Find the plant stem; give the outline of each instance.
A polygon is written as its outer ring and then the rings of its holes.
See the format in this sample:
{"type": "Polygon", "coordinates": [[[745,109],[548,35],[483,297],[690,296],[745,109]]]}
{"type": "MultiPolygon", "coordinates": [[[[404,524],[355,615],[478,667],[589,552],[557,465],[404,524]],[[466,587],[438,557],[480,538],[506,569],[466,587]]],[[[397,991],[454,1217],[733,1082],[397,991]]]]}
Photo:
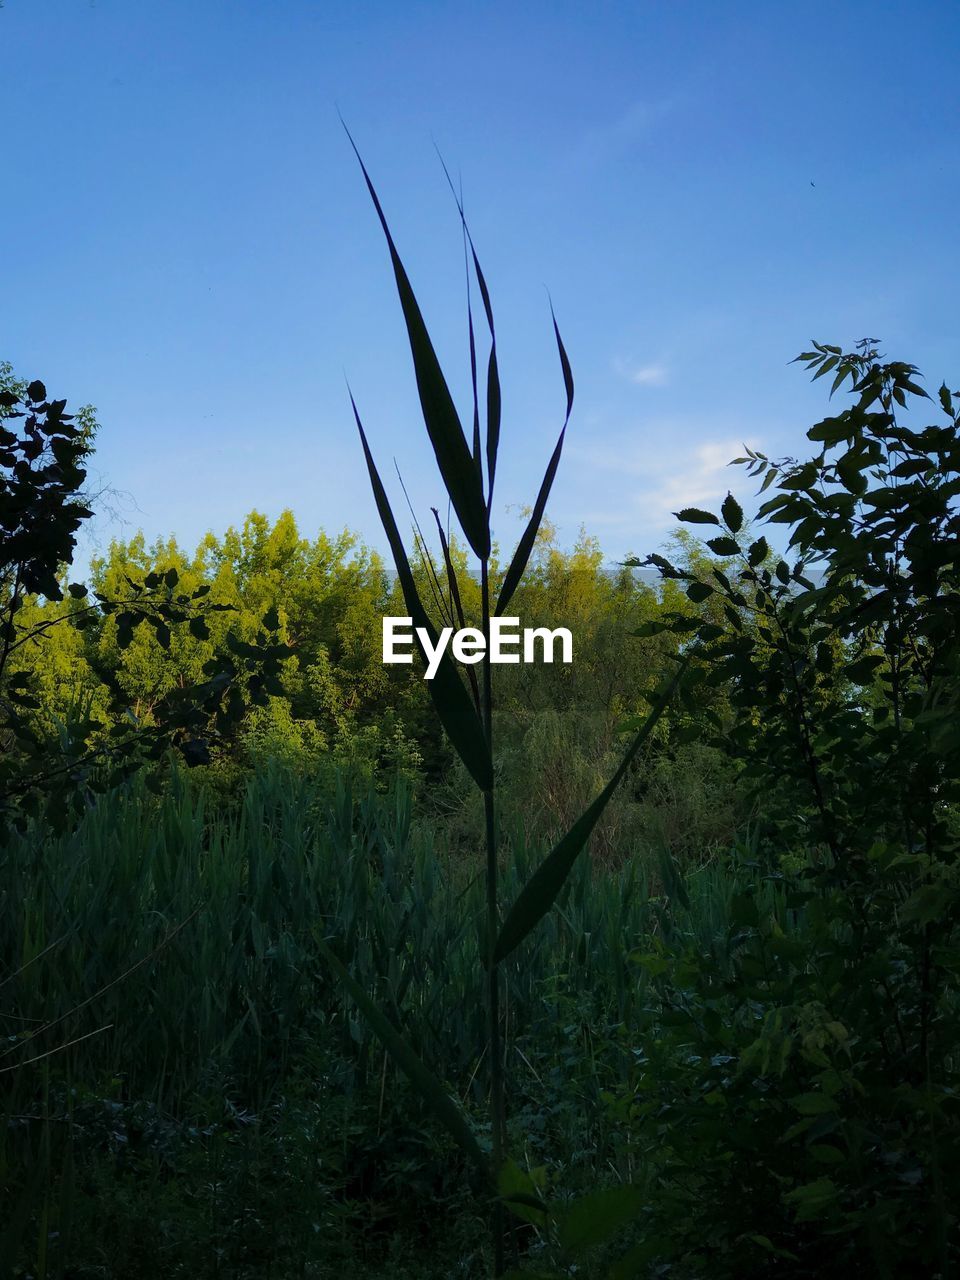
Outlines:
{"type": "MultiPolygon", "coordinates": [[[[499,924],[498,911],[498,876],[493,781],[484,793],[487,875],[487,963],[491,1098],[492,1159],[495,1178],[499,1174],[504,1158],[505,1136],[505,1120],[503,1078],[503,1056],[500,1031],[500,989],[499,966],[493,959],[499,924]]],[[[488,564],[486,557],[481,564],[482,626],[485,642],[483,665],[483,721],[492,772],[493,748],[492,715],[492,682],[490,656],[490,602],[488,564]]],[[[503,1202],[496,1198],[493,1212],[494,1276],[502,1276],[505,1266],[503,1202]]]]}

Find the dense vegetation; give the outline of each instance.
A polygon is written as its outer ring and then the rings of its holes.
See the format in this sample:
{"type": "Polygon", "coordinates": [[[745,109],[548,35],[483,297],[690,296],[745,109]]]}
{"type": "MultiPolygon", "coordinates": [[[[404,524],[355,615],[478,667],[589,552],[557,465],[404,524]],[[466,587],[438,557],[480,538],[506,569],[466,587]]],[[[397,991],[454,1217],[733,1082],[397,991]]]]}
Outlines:
{"type": "MultiPolygon", "coordinates": [[[[584,534],[572,553],[558,551],[538,498],[527,544],[503,565],[464,489],[461,516],[484,569],[478,581],[456,542],[435,571],[423,542],[398,579],[351,534],[305,540],[288,514],[273,524],[258,515],[187,554],[175,542],[114,544],[83,585],[68,577],[95,423],[6,371],[0,401],[0,783],[0,1011],[3,1017],[0,1276],[429,1276],[523,1274],[655,1277],[951,1276],[957,1268],[958,1115],[958,564],[960,469],[956,394],[941,388],[936,425],[915,424],[925,406],[916,370],[862,343],[853,353],[818,344],[800,360],[853,395],[846,408],[812,427],[810,460],[742,459],[769,494],[758,519],[784,537],[747,529],[738,502],[678,514],[709,537],[679,535],[656,590],[631,572],[604,573],[600,548],[584,534]],[[474,688],[480,743],[495,744],[490,775],[443,698],[412,669],[380,663],[380,618],[423,601],[426,616],[482,622],[506,595],[526,624],[563,621],[577,637],[573,666],[498,667],[493,704],[474,688]],[[484,1169],[495,1172],[493,1235],[484,1169]]],[[[406,281],[390,241],[415,361],[425,359],[406,281]]]]}

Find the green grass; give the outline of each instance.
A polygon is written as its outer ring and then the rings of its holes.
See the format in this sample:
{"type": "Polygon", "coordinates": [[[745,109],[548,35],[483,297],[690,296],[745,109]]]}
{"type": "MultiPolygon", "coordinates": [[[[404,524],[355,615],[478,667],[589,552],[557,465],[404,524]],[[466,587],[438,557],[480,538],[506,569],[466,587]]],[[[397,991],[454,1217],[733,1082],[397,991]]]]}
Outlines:
{"type": "MultiPolygon", "coordinates": [[[[35,1275],[224,1275],[323,1275],[326,1256],[387,1264],[391,1242],[418,1251],[437,1202],[448,1202],[456,1228],[441,1234],[481,1271],[483,1231],[468,1196],[459,1154],[433,1123],[320,959],[316,938],[335,938],[343,961],[467,1109],[482,1144],[489,1141],[484,1074],[475,1046],[484,1044],[484,892],[479,868],[443,858],[437,834],[416,820],[402,783],[384,796],[341,779],[335,793],[277,766],[252,777],[233,810],[208,811],[202,789],[177,773],[160,799],[136,786],[104,800],[71,835],[14,840],[4,849],[0,928],[6,1112],[3,1178],[11,1191],[28,1168],[41,1169],[22,1246],[35,1275]],[[146,1219],[156,1239],[143,1258],[135,1258],[136,1222],[146,1219]],[[45,1262],[37,1250],[44,1232],[54,1231],[45,1262]]],[[[618,871],[594,871],[586,858],[577,865],[554,910],[508,961],[511,1061],[506,1064],[513,1147],[567,1190],[636,1173],[634,1143],[602,1099],[630,1076],[634,1014],[649,996],[646,972],[636,961],[646,939],[672,927],[663,888],[651,899],[649,866],[634,858],[618,871]]],[[[722,928],[730,886],[727,874],[711,865],[688,877],[684,928],[705,942],[722,928]]],[[[503,902],[511,903],[542,855],[515,832],[502,851],[503,902]]]]}

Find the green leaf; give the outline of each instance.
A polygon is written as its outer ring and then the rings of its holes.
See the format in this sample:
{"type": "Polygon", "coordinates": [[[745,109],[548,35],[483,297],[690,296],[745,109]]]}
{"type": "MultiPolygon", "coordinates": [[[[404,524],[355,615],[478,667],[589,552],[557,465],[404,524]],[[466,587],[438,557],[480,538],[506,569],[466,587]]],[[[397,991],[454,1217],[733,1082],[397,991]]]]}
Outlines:
{"type": "Polygon", "coordinates": [[[853,683],[864,685],[871,683],[877,668],[883,664],[883,658],[877,655],[867,655],[847,665],[843,672],[844,676],[853,683]]]}
{"type": "Polygon", "coordinates": [[[318,949],[345,986],[381,1042],[421,1095],[426,1103],[474,1165],[487,1183],[492,1182],[490,1166],[462,1112],[440,1082],[428,1069],[367,993],[356,981],[322,938],[316,937],[318,949]]]}
{"type": "Polygon", "coordinates": [[[571,367],[557,324],[551,300],[550,307],[552,320],[564,382],[567,400],[566,406],[565,423],[569,420],[573,405],[574,397],[574,385],[571,367]]]}
{"type": "Polygon", "coordinates": [[[769,553],[769,547],[765,538],[761,536],[748,548],[748,563],[754,568],[760,565],[766,558],[769,553]]]}
{"type": "Polygon", "coordinates": [[[555,335],[561,362],[567,398],[565,419],[555,448],[547,467],[540,489],[529,520],[505,575],[495,609],[496,616],[502,616],[521,580],[533,547],[560,459],[565,435],[573,404],[574,388],[571,370],[551,306],[555,335]]]}
{"type": "Polygon", "coordinates": [[[544,860],[521,891],[502,926],[495,945],[492,961],[497,964],[513,951],[549,911],[611,797],[640,749],[667,708],[690,661],[689,654],[683,660],[679,668],[651,710],[609,783],[544,860]]]}
{"type": "Polygon", "coordinates": [[[649,638],[663,633],[663,632],[671,630],[671,622],[663,620],[651,619],[640,623],[639,626],[630,632],[633,637],[640,638],[649,638]]]}
{"type": "Polygon", "coordinates": [[[695,508],[685,508],[681,510],[673,513],[677,519],[688,523],[711,524],[720,524],[719,519],[714,515],[706,511],[695,508]]]}
{"type": "Polygon", "coordinates": [[[845,488],[850,492],[857,495],[865,493],[867,487],[867,478],[863,474],[864,469],[868,466],[868,459],[862,455],[848,453],[838,460],[836,466],[837,476],[845,488]]]}
{"type": "Polygon", "coordinates": [[[844,1162],[846,1158],[842,1151],[837,1147],[827,1144],[814,1144],[808,1147],[808,1152],[815,1161],[824,1164],[839,1164],[844,1162]]]}
{"type": "Polygon", "coordinates": [[[473,262],[490,335],[491,344],[487,370],[486,395],[486,445],[488,481],[487,510],[491,509],[499,443],[501,416],[501,392],[496,347],[496,338],[492,307],[488,289],[461,207],[460,212],[470,245],[473,262]]]}
{"type": "Polygon", "coordinates": [[[497,1179],[498,1192],[501,1199],[508,1203],[512,1211],[523,1220],[538,1226],[545,1226],[548,1206],[538,1194],[536,1185],[529,1173],[519,1167],[512,1158],[506,1160],[500,1170],[497,1179]]]}
{"type": "Polygon", "coordinates": [[[907,899],[900,911],[900,918],[905,922],[924,926],[949,917],[952,913],[955,895],[945,884],[930,883],[922,886],[914,891],[907,899]]]}
{"type": "Polygon", "coordinates": [[[716,592],[712,586],[702,582],[691,582],[686,589],[686,593],[690,600],[695,603],[701,603],[716,592]]]}
{"type": "MultiPolygon", "coordinates": [[[[469,246],[490,335],[491,347],[488,361],[486,391],[486,447],[488,480],[487,507],[488,515],[491,510],[499,442],[501,415],[501,393],[496,348],[496,338],[492,307],[489,292],[466,219],[462,203],[441,156],[441,163],[457,204],[464,235],[469,246]]],[[[474,388],[475,420],[477,411],[476,382],[472,322],[472,316],[470,321],[471,343],[471,364],[474,388]]]]}
{"type": "Polygon", "coordinates": [[[344,126],[359,163],[387,242],[412,354],[423,417],[446,489],[471,547],[480,559],[486,559],[490,550],[489,518],[483,496],[481,479],[468,445],[453,401],[406,272],[397,251],[377,194],[352,136],[344,126]]]}
{"type": "Polygon", "coordinates": [[[691,904],[684,881],[677,867],[669,847],[665,842],[660,842],[657,851],[657,862],[661,877],[670,899],[677,901],[685,910],[689,911],[691,904]]]}
{"type": "Polygon", "coordinates": [[[733,538],[725,536],[708,540],[707,545],[714,554],[723,557],[729,557],[737,555],[740,550],[739,544],[733,538]]]}
{"type": "Polygon", "coordinates": [[[559,1221],[559,1238],[562,1248],[571,1253],[577,1254],[605,1243],[639,1216],[647,1200],[647,1192],[641,1187],[628,1184],[591,1192],[575,1200],[559,1221]]]}
{"type": "Polygon", "coordinates": [[[501,413],[501,393],[495,339],[492,337],[487,373],[487,429],[486,444],[488,475],[488,514],[491,507],[499,441],[501,413]]]}
{"type": "Polygon", "coordinates": [[[855,377],[854,370],[845,364],[841,364],[831,386],[830,396],[832,396],[847,376],[855,377]]]}
{"type": "Polygon", "coordinates": [[[930,398],[927,392],[912,380],[904,379],[900,385],[907,391],[916,396],[929,399],[930,398]]]}
{"type": "Polygon", "coordinates": [[[767,1252],[779,1257],[792,1261],[798,1261],[797,1255],[785,1249],[780,1248],[774,1245],[772,1241],[767,1237],[759,1234],[751,1234],[747,1238],[767,1252]]]}
{"type": "Polygon", "coordinates": [[[836,1111],[838,1107],[836,1100],[823,1093],[807,1092],[790,1098],[790,1104],[800,1115],[811,1116],[821,1115],[836,1111]]]}
{"type": "Polygon", "coordinates": [[[740,506],[732,494],[728,493],[721,506],[721,512],[727,528],[733,533],[739,532],[743,524],[743,513],[740,506]]]}
{"type": "MultiPolygon", "coordinates": [[[[440,660],[434,679],[428,682],[429,691],[442,724],[456,750],[479,787],[487,791],[492,785],[493,776],[488,744],[477,712],[447,650],[440,660]]],[[[421,602],[397,526],[365,436],[356,405],[351,394],[351,403],[359,432],[376,503],[393,555],[405,601],[415,628],[420,627],[427,631],[432,645],[436,646],[438,639],[437,633],[421,602]]]]}
{"type": "Polygon", "coordinates": [[[847,411],[838,416],[825,418],[808,430],[806,434],[808,439],[814,442],[822,442],[829,446],[834,446],[844,439],[850,437],[854,429],[851,413],[847,411]]]}
{"type": "Polygon", "coordinates": [[[819,1217],[837,1201],[837,1188],[831,1179],[824,1177],[788,1192],[783,1197],[784,1201],[796,1208],[798,1222],[809,1221],[819,1217]]]}

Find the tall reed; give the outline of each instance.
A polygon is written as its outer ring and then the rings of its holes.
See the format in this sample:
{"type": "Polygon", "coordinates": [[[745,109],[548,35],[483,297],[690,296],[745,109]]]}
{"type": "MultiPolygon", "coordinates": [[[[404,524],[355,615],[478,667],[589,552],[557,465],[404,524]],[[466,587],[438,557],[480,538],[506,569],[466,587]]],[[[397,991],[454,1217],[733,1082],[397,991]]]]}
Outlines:
{"type": "MultiPolygon", "coordinates": [[[[489,292],[457,194],[466,257],[479,289],[489,335],[485,396],[485,441],[482,437],[474,323],[468,294],[468,329],[473,408],[472,441],[468,442],[418,304],[369,174],[348,131],[386,241],[408,336],[424,422],[450,504],[479,563],[481,588],[481,624],[485,645],[479,682],[470,667],[466,686],[446,652],[429,687],[438,717],[484,799],[485,845],[487,1058],[490,1084],[491,1154],[483,1152],[460,1110],[380,1008],[365,994],[326,943],[323,950],[385,1044],[473,1162],[491,1197],[494,1276],[505,1273],[504,1203],[532,1198],[510,1190],[503,1178],[507,1163],[504,1097],[504,1037],[501,1019],[505,961],[548,913],[610,798],[670,700],[683,671],[683,664],[664,690],[634,738],[613,778],[526,882],[502,921],[500,910],[490,648],[491,617],[504,615],[525,572],[557,470],[574,401],[574,378],[551,305],[551,315],[566,394],[566,414],[526,526],[496,593],[490,580],[491,518],[501,425],[501,394],[495,326],[489,292]]],[[[377,507],[391,548],[409,615],[436,648],[437,630],[420,597],[399,531],[351,392],[351,403],[377,507]]],[[[456,576],[443,528],[437,515],[447,592],[434,572],[435,599],[445,608],[445,624],[465,626],[456,576]]]]}

